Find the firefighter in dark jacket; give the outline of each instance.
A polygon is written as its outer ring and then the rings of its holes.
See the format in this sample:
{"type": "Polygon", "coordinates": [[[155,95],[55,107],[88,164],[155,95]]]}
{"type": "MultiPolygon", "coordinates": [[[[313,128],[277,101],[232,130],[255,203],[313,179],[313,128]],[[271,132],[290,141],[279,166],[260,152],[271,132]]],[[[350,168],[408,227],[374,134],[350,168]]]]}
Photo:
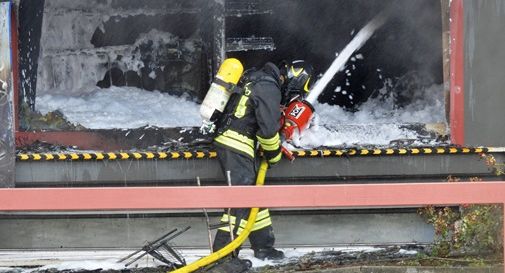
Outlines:
{"type": "MultiPolygon", "coordinates": [[[[218,124],[217,135],[214,139],[219,161],[224,174],[229,172],[232,185],[255,185],[258,165],[257,147],[262,150],[263,155],[268,162],[270,166],[279,162],[282,156],[281,149],[281,140],[279,135],[281,112],[280,108],[283,91],[283,86],[287,86],[287,74],[280,71],[278,67],[271,63],[266,63],[262,69],[246,74],[242,92],[233,94],[230,99],[218,124]]],[[[249,237],[251,247],[254,251],[254,257],[261,259],[284,259],[284,253],[274,248],[275,241],[269,209],[261,209],[249,237]]],[[[213,246],[214,251],[221,249],[231,241],[230,226],[235,236],[239,235],[246,225],[250,209],[231,209],[229,216],[226,211],[221,220],[225,224],[217,232],[213,246]]],[[[286,68],[281,70],[287,72],[286,68]]]]}

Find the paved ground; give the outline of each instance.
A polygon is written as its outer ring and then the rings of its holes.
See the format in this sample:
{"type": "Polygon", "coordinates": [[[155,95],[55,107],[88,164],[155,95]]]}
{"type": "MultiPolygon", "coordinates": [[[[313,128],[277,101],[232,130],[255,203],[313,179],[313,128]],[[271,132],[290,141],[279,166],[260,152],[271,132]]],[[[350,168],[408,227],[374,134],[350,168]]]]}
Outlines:
{"type": "MultiPolygon", "coordinates": [[[[247,273],[293,273],[297,272],[310,273],[496,273],[503,273],[503,264],[487,265],[473,265],[463,259],[454,259],[449,263],[444,261],[443,265],[434,267],[432,263],[425,263],[421,257],[425,249],[419,246],[405,246],[403,247],[395,247],[355,250],[330,250],[309,252],[301,256],[288,255],[286,259],[279,263],[262,263],[252,257],[254,267],[247,273]]],[[[63,270],[60,263],[59,269],[50,265],[42,268],[15,267],[7,268],[0,267],[0,273],[162,273],[169,272],[172,268],[164,266],[141,268],[141,264],[136,265],[140,267],[126,268],[121,266],[104,270],[96,266],[91,270],[81,270],[76,268],[63,270]]],[[[199,271],[199,273],[215,271],[210,271],[199,271]]],[[[245,255],[246,259],[251,255],[245,255]]]]}

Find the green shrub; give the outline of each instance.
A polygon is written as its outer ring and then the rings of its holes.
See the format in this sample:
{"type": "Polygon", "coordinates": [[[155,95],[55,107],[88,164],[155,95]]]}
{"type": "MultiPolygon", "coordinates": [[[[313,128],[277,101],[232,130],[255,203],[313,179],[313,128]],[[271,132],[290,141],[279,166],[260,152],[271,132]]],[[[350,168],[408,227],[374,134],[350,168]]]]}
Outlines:
{"type": "MultiPolygon", "coordinates": [[[[458,207],[438,207],[430,206],[419,209],[418,212],[426,221],[434,226],[435,234],[436,235],[431,254],[437,257],[446,257],[458,254],[463,255],[492,256],[503,257],[503,208],[501,204],[497,205],[473,205],[463,204],[458,207]]],[[[481,155],[488,166],[492,169],[495,174],[500,175],[504,174],[502,167],[503,164],[497,164],[493,156],[481,155]]],[[[449,176],[447,182],[460,182],[460,179],[449,176]]],[[[471,178],[470,182],[479,182],[480,178],[471,178]]]]}

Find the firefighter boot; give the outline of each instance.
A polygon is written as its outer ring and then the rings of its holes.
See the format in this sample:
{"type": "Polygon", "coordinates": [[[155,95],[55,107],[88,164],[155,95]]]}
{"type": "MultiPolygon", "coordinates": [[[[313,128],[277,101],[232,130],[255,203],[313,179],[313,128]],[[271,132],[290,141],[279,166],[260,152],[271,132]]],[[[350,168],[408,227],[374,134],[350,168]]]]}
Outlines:
{"type": "Polygon", "coordinates": [[[208,269],[202,272],[209,273],[240,273],[247,272],[252,266],[252,262],[246,259],[241,259],[234,257],[228,256],[223,258],[217,262],[208,269]]]}
{"type": "Polygon", "coordinates": [[[283,252],[274,248],[265,248],[261,249],[254,249],[254,256],[259,259],[262,260],[268,259],[269,260],[280,260],[285,258],[285,256],[283,252]]]}

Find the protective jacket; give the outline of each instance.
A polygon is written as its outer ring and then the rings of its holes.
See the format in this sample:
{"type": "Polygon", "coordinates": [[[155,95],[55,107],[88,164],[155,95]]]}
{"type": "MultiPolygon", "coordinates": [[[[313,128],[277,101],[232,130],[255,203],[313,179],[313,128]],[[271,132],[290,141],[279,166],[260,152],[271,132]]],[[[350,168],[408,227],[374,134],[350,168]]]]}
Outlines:
{"type": "Polygon", "coordinates": [[[281,116],[280,108],[281,98],[280,74],[278,69],[273,63],[267,63],[261,70],[255,71],[245,76],[246,80],[244,86],[238,89],[242,91],[233,93],[218,124],[217,135],[214,140],[215,144],[222,147],[247,156],[251,158],[255,158],[257,142],[259,142],[265,156],[270,163],[277,163],[281,158],[280,140],[279,133],[280,125],[279,121],[281,116]]]}

